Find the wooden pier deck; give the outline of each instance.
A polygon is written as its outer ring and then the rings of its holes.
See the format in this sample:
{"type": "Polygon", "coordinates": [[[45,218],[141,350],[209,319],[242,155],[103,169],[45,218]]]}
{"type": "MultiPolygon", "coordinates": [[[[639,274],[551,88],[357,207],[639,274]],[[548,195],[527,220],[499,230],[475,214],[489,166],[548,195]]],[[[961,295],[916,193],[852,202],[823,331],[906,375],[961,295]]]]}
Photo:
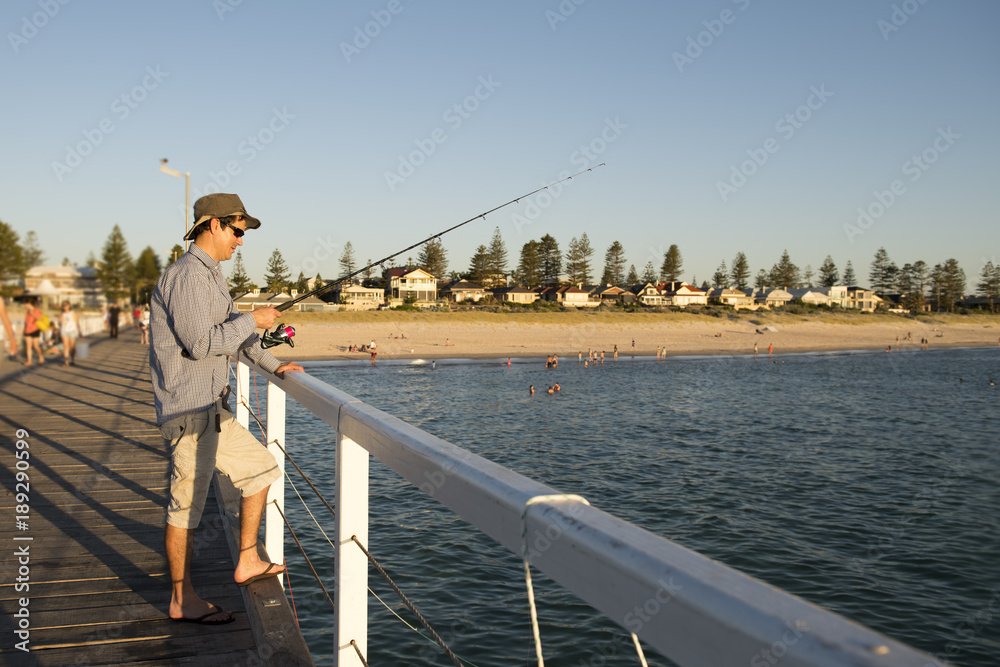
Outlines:
{"type": "Polygon", "coordinates": [[[277,579],[269,579],[242,590],[233,583],[232,524],[237,520],[235,507],[222,512],[214,497],[224,495],[217,485],[196,535],[192,574],[200,596],[236,613],[236,622],[218,627],[171,622],[167,617],[169,581],[163,543],[169,457],[156,425],[148,366],[148,351],[131,328],[114,340],[100,336],[90,339],[90,356],[73,367],[62,367],[61,358],[49,358],[44,367],[25,369],[6,359],[0,367],[0,539],[0,637],[0,663],[14,665],[288,665],[313,664],[277,579]],[[17,502],[18,463],[30,482],[26,503],[17,502]],[[24,625],[25,601],[29,635],[14,632],[24,625]],[[29,450],[17,450],[19,438],[30,444],[29,450]],[[16,647],[27,636],[29,653],[16,647]],[[17,451],[28,451],[30,458],[18,461],[17,451]]]}

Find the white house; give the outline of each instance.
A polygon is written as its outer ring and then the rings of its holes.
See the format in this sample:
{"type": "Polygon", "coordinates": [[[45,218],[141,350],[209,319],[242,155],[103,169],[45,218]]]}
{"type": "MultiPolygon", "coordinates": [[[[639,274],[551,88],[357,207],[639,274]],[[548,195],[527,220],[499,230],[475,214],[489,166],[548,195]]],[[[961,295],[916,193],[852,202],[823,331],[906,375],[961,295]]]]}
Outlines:
{"type": "Polygon", "coordinates": [[[786,291],[792,295],[794,302],[809,305],[829,305],[830,301],[830,297],[822,289],[816,288],[791,288],[786,291]]]}
{"type": "Polygon", "coordinates": [[[442,297],[457,303],[466,302],[471,302],[478,303],[485,295],[485,289],[477,284],[469,281],[461,280],[457,280],[445,284],[441,288],[440,293],[442,297]]]}
{"type": "Polygon", "coordinates": [[[334,300],[338,305],[346,310],[375,310],[384,302],[385,291],[380,288],[365,287],[359,284],[352,283],[348,285],[342,285],[332,290],[334,300]]]}
{"type": "Polygon", "coordinates": [[[753,299],[740,290],[729,288],[717,288],[709,291],[708,296],[709,301],[730,305],[737,309],[742,308],[751,308],[755,305],[753,299]]]}
{"type": "Polygon", "coordinates": [[[659,287],[664,299],[667,304],[683,308],[690,305],[707,305],[708,301],[708,295],[706,291],[680,281],[662,283],[659,287]]]}
{"type": "Polygon", "coordinates": [[[657,287],[657,286],[651,283],[645,283],[631,286],[628,291],[635,296],[635,301],[646,306],[657,306],[668,305],[669,303],[657,287]]]}
{"type": "Polygon", "coordinates": [[[431,305],[437,300],[437,280],[434,276],[419,268],[410,270],[403,268],[396,268],[388,270],[388,285],[386,291],[387,299],[391,305],[397,306],[410,301],[417,305],[431,305]]]}

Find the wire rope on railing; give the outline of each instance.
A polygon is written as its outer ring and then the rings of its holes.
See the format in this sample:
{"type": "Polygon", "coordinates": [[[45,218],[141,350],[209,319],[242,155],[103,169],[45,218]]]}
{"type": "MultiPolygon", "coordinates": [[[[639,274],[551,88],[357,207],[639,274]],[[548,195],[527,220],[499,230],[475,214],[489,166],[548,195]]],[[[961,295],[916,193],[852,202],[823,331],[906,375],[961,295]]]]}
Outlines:
{"type": "Polygon", "coordinates": [[[369,667],[369,665],[362,653],[355,639],[351,639],[350,643],[354,648],[356,652],[364,667],[369,667]]]}
{"type": "Polygon", "coordinates": [[[329,594],[318,573],[313,566],[311,561],[305,552],[304,548],[292,528],[289,521],[276,500],[271,500],[280,514],[284,522],[305,560],[307,565],[321,588],[332,609],[336,609],[334,602],[329,594]]]}
{"type": "MultiPolygon", "coordinates": [[[[401,599],[406,607],[418,618],[423,626],[433,636],[429,638],[404,619],[383,600],[368,586],[368,591],[391,613],[411,630],[430,643],[439,645],[446,653],[453,663],[461,667],[460,661],[475,667],[474,663],[458,656],[450,649],[369,552],[361,545],[356,536],[351,536],[401,599]]],[[[284,522],[312,573],[334,611],[335,606],[317,571],[313,566],[284,513],[281,509],[276,500],[272,500],[279,512],[284,522]]],[[[279,442],[275,440],[267,443],[276,445],[291,463],[332,515],[336,517],[336,512],[322,494],[279,442]]],[[[289,475],[285,470],[285,475],[304,508],[331,547],[335,549],[334,544],[311,511],[289,475]]],[[[259,398],[256,412],[243,398],[240,403],[253,418],[261,432],[262,439],[266,440],[266,429],[257,414],[259,410],[259,398]]],[[[368,665],[355,641],[351,640],[363,664],[368,665]]],[[[239,391],[239,380],[236,376],[238,396],[243,396],[239,391]]],[[[256,373],[254,373],[254,386],[256,394],[256,373]]]]}
{"type": "Polygon", "coordinates": [[[384,569],[359,540],[356,535],[352,535],[351,540],[355,542],[380,574],[386,581],[407,607],[418,619],[424,627],[432,636],[437,644],[441,647],[452,662],[457,667],[462,667],[460,660],[445,643],[407,597],[395,583],[384,569]]]}
{"type": "MultiPolygon", "coordinates": [[[[368,592],[390,613],[394,616],[409,629],[431,644],[437,644],[434,640],[423,633],[401,616],[372,589],[368,586],[368,592]]],[[[334,544],[311,511],[299,492],[290,475],[286,471],[285,476],[303,507],[312,519],[317,528],[323,535],[332,549],[335,549],[334,544]]],[[[458,655],[460,660],[475,667],[474,663],[458,655]]],[[[314,489],[317,494],[321,496],[318,491],[314,489]]]]}

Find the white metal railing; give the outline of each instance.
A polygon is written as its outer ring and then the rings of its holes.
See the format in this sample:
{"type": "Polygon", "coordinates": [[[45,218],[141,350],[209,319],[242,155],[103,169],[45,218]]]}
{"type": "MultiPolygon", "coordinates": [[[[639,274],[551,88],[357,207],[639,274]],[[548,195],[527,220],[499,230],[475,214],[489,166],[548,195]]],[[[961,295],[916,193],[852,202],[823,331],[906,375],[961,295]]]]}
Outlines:
{"type": "MultiPolygon", "coordinates": [[[[254,370],[269,380],[266,440],[284,444],[284,396],[285,392],[333,428],[336,441],[335,652],[337,665],[361,665],[351,641],[367,656],[367,558],[350,538],[355,534],[363,545],[368,543],[368,466],[369,454],[520,557],[527,551],[530,564],[681,666],[703,667],[734,665],[832,666],[837,665],[935,667],[942,664],[933,657],[769,585],[449,443],[362,402],[304,373],[290,373],[282,380],[255,366],[254,370]]],[[[282,519],[270,501],[266,517],[266,548],[272,561],[282,561],[282,519]]],[[[238,386],[246,391],[250,371],[241,359],[238,386]]],[[[272,485],[271,494],[281,504],[284,485],[272,485]]],[[[236,415],[245,426],[250,414],[241,406],[236,415]]]]}

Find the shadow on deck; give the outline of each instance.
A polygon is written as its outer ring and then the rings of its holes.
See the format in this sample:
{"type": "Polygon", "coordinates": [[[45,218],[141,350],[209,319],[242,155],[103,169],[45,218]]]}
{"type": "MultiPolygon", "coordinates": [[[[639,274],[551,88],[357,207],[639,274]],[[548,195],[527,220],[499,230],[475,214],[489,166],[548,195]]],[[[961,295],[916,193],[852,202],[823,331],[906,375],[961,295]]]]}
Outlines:
{"type": "Polygon", "coordinates": [[[4,544],[0,562],[0,636],[0,663],[22,665],[162,665],[313,664],[277,579],[262,581],[242,590],[233,583],[233,556],[227,532],[237,517],[233,508],[221,513],[216,498],[223,480],[218,480],[196,534],[192,576],[201,597],[236,613],[235,623],[213,627],[171,622],[167,617],[169,586],[163,539],[170,458],[156,425],[148,367],[148,350],[129,329],[117,339],[91,338],[89,357],[68,368],[51,356],[42,368],[25,369],[8,360],[0,367],[0,509],[0,537],[4,544]],[[18,430],[27,431],[28,450],[17,450],[18,430]],[[17,471],[25,472],[30,488],[18,485],[17,471]],[[17,494],[27,491],[27,508],[19,507],[17,494]],[[15,634],[26,618],[28,635],[15,634]],[[16,648],[26,635],[28,653],[16,648]],[[30,459],[17,460],[17,451],[28,451],[30,459]],[[28,616],[16,617],[26,601],[28,616]]]}

